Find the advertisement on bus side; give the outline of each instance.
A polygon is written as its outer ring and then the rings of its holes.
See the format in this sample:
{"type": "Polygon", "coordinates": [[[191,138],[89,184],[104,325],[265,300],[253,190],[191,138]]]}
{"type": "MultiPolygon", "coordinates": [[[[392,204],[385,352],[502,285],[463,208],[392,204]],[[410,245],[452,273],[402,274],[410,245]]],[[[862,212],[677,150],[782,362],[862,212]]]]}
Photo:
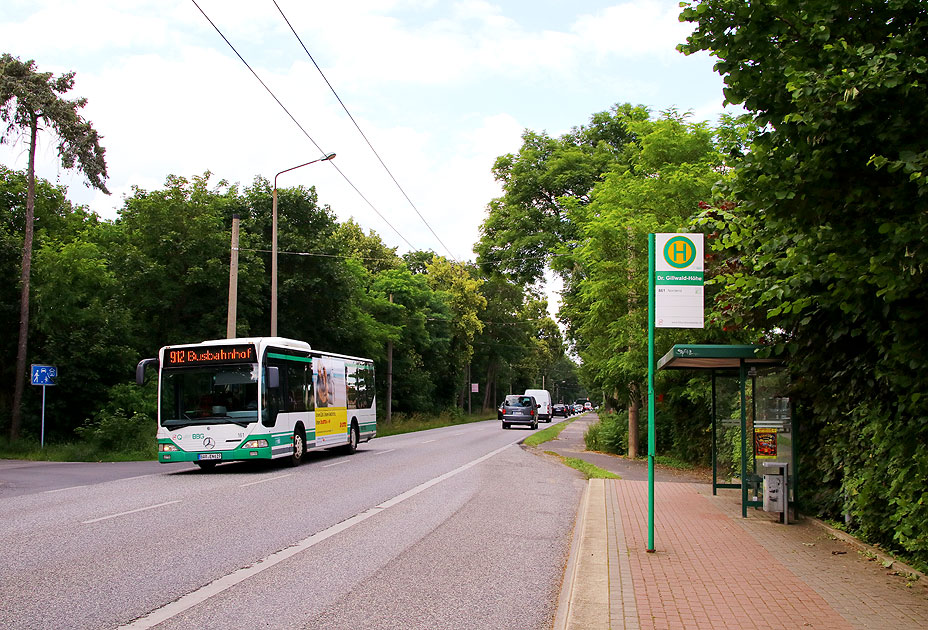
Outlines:
{"type": "Polygon", "coordinates": [[[333,436],[341,437],[347,435],[347,414],[346,383],[344,362],[322,358],[313,358],[313,371],[315,399],[316,442],[320,445],[333,440],[333,436]]]}

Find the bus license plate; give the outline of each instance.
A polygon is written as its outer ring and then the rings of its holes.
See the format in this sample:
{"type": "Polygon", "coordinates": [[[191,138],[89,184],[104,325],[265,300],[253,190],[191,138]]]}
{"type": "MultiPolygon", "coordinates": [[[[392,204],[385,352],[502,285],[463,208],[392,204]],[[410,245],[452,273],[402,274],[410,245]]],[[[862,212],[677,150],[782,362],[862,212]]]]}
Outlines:
{"type": "Polygon", "coordinates": [[[220,453],[205,453],[203,454],[199,454],[198,459],[201,460],[220,460],[222,456],[220,453]]]}

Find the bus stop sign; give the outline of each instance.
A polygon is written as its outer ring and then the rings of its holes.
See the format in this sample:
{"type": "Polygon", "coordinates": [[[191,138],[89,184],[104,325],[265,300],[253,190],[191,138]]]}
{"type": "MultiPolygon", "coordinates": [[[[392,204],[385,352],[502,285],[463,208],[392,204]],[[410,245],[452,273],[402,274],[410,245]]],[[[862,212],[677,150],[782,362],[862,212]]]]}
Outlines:
{"type": "Polygon", "coordinates": [[[31,364],[31,384],[38,386],[52,386],[56,384],[54,381],[57,376],[57,368],[54,366],[47,365],[31,364]]]}

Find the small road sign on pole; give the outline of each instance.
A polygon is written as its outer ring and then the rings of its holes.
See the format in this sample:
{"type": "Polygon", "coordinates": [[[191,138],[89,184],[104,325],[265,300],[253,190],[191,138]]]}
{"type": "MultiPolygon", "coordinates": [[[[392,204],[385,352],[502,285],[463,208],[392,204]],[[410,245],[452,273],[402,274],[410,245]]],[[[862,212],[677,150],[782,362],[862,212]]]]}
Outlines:
{"type": "Polygon", "coordinates": [[[56,385],[55,380],[57,377],[57,367],[49,365],[31,364],[31,384],[42,387],[41,435],[40,440],[41,449],[44,448],[45,416],[45,409],[46,387],[56,385]]]}
{"type": "Polygon", "coordinates": [[[55,385],[54,379],[57,377],[57,368],[54,366],[47,365],[31,364],[31,385],[46,386],[55,385]]]}
{"type": "Polygon", "coordinates": [[[703,234],[666,234],[655,234],[655,306],[654,323],[656,328],[704,328],[704,298],[703,289],[704,273],[703,234]]]}

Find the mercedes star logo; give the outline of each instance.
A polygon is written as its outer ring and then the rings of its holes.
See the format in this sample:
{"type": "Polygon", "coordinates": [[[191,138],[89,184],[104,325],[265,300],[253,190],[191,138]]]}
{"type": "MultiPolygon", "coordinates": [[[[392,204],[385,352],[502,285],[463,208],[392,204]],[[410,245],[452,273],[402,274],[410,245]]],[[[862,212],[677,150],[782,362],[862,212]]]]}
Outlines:
{"type": "Polygon", "coordinates": [[[206,449],[210,449],[214,448],[215,444],[214,438],[208,437],[203,440],[203,445],[206,449]]]}

